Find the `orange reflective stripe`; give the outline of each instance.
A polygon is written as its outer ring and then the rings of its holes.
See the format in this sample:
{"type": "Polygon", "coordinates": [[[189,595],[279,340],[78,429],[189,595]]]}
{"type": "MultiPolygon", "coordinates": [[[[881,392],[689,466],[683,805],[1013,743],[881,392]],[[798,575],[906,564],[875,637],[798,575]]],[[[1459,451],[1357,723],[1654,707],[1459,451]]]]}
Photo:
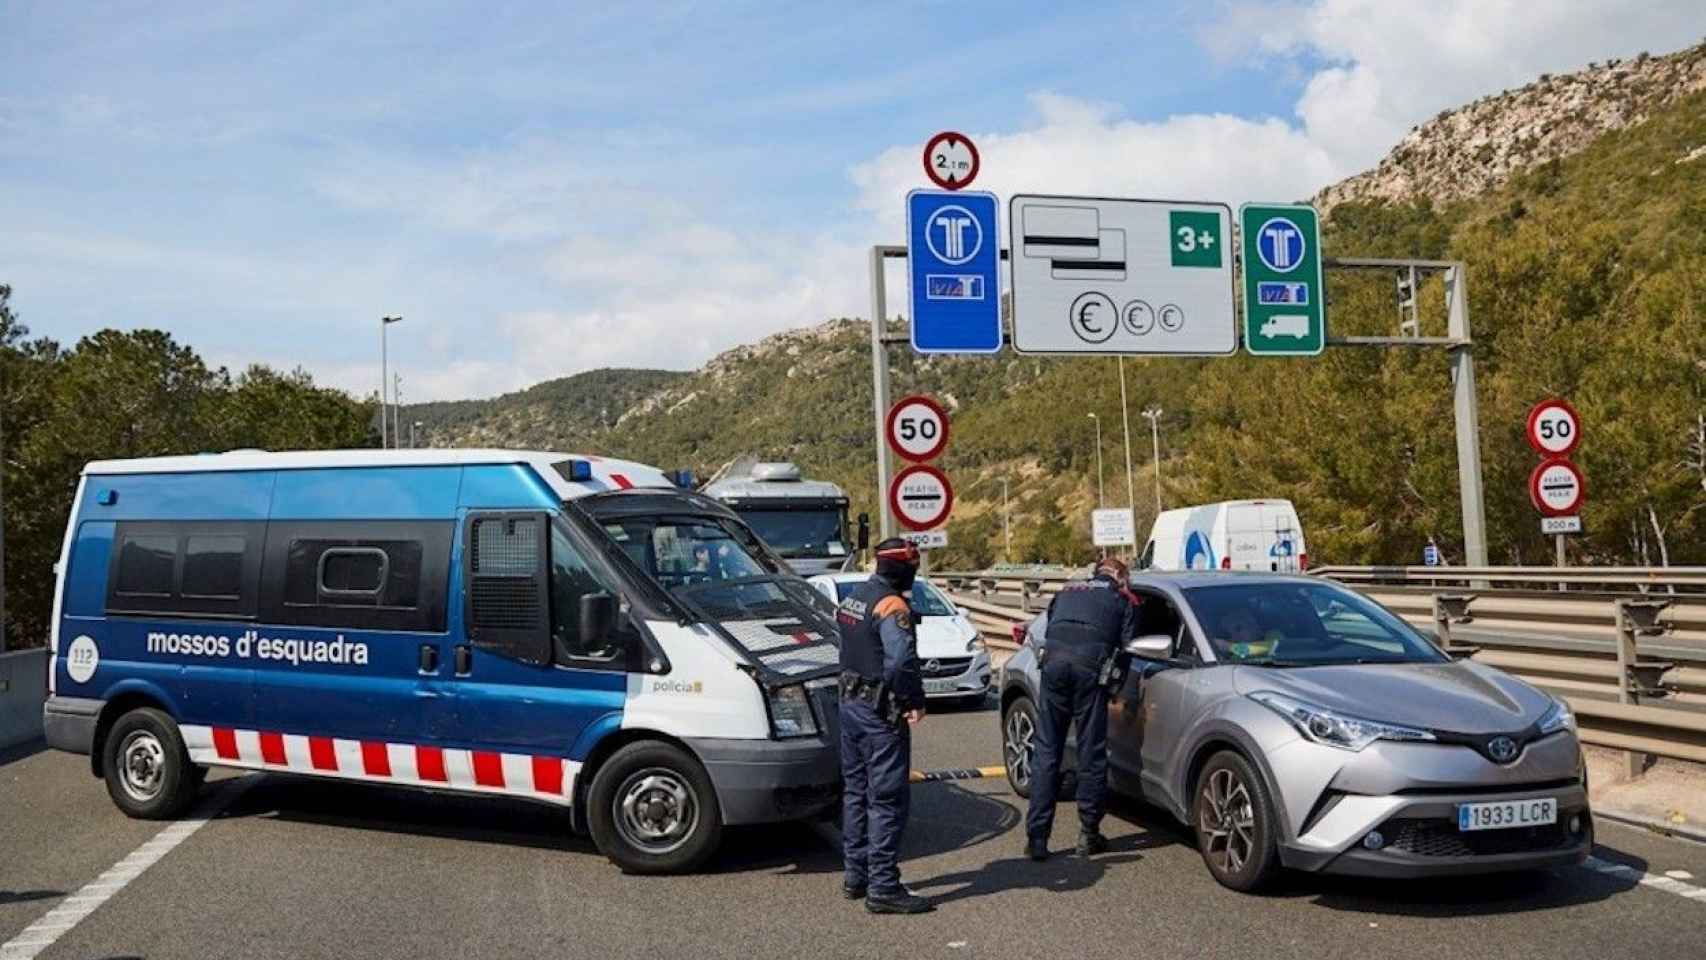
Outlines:
{"type": "Polygon", "coordinates": [[[893,595],[882,598],[877,604],[874,612],[877,619],[881,619],[908,611],[908,604],[903,598],[893,595]]]}

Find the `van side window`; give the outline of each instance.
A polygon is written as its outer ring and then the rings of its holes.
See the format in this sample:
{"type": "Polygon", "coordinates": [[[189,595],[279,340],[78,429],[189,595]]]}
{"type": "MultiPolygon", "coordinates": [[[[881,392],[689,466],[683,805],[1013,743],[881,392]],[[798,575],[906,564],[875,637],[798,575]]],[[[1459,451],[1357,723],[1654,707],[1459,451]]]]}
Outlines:
{"type": "Polygon", "coordinates": [[[552,635],[557,662],[572,666],[574,661],[610,661],[623,652],[618,630],[603,638],[589,638],[579,635],[580,598],[600,593],[617,596],[617,591],[608,584],[590,567],[565,531],[553,524],[550,548],[550,586],[552,635]]]}
{"type": "Polygon", "coordinates": [[[267,623],[369,629],[437,632],[444,630],[450,545],[455,521],[275,521],[269,526],[261,615],[267,623]]]}
{"type": "Polygon", "coordinates": [[[169,535],[132,535],[123,539],[120,549],[117,582],[114,593],[125,596],[169,598],[173,593],[177,546],[177,537],[169,535]]]}
{"type": "Polygon", "coordinates": [[[247,551],[246,537],[231,535],[188,535],[185,539],[182,579],[182,594],[186,597],[220,599],[237,599],[241,592],[243,559],[247,551]]]}
{"type": "Polygon", "coordinates": [[[252,618],[256,608],[265,523],[254,521],[121,521],[115,527],[106,608],[109,614],[146,617],[252,618]]]}

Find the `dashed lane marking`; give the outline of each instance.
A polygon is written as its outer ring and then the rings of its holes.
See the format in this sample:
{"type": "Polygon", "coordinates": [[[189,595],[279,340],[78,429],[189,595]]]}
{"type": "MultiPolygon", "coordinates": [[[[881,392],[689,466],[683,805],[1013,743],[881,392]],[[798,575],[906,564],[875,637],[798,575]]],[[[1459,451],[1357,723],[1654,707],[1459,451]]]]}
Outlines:
{"type": "Polygon", "coordinates": [[[30,960],[51,945],[173,849],[214,819],[257,778],[242,777],[203,803],[195,817],[172,823],[91,882],[85,885],[10,940],[0,945],[0,960],[30,960]]]}
{"type": "Polygon", "coordinates": [[[1699,887],[1669,876],[1642,871],[1629,865],[1590,856],[1581,864],[1584,868],[1612,876],[1634,880],[1641,885],[1648,886],[1698,902],[1706,902],[1706,888],[1699,887]]]}

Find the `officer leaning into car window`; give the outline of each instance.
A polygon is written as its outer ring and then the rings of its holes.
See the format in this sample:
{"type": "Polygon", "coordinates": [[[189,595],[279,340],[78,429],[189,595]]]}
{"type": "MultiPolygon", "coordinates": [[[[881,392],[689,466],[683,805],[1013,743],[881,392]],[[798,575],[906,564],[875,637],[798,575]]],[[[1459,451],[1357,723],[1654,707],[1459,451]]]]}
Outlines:
{"type": "Polygon", "coordinates": [[[897,859],[909,810],[911,726],[923,721],[925,702],[910,605],[903,593],[912,587],[921,557],[915,544],[893,537],[876,545],[876,573],[839,605],[837,617],[840,633],[840,748],[843,781],[844,896],[864,900],[868,912],[910,914],[931,911],[934,905],[901,886],[897,859]]]}
{"type": "Polygon", "coordinates": [[[1129,656],[1122,651],[1126,641],[1135,635],[1138,624],[1137,599],[1129,590],[1126,564],[1111,557],[1100,560],[1091,579],[1067,584],[1050,604],[1041,658],[1038,722],[1027,822],[1026,856],[1035,861],[1046,860],[1059,786],[1059,771],[1069,723],[1077,728],[1077,797],[1081,831],[1076,850],[1083,857],[1106,851],[1108,843],[1099,830],[1106,797],[1108,698],[1121,682],[1129,656]]]}

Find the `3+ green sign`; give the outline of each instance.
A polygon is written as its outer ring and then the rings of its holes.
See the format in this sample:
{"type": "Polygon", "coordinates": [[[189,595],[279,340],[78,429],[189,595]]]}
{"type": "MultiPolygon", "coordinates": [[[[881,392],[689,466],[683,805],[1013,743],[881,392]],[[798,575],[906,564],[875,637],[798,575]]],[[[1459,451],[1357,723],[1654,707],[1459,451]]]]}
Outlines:
{"type": "Polygon", "coordinates": [[[1253,355],[1318,355],[1326,343],[1324,278],[1320,253],[1319,224],[1316,211],[1309,205],[1245,204],[1239,210],[1243,266],[1243,327],[1246,350],[1253,355]]]}

